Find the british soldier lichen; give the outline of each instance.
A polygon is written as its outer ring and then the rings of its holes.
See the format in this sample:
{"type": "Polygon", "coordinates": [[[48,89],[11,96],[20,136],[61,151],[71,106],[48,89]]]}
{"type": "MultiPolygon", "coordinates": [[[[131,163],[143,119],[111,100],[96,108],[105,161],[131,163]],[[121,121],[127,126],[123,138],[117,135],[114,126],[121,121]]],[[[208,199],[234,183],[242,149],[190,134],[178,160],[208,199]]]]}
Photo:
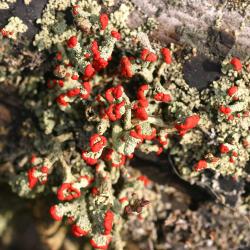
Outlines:
{"type": "MultiPolygon", "coordinates": [[[[153,208],[159,200],[155,197],[156,203],[148,204],[147,193],[153,196],[149,179],[144,176],[133,175],[128,167],[130,159],[134,157],[135,150],[159,155],[167,149],[182,174],[190,176],[200,174],[203,169],[210,168],[221,174],[245,177],[244,167],[249,159],[249,130],[250,122],[249,118],[250,92],[249,62],[241,62],[237,57],[223,62],[223,75],[208,88],[199,93],[195,88],[190,88],[183,78],[182,64],[175,59],[176,46],[172,45],[168,48],[150,42],[142,27],[132,31],[127,27],[125,20],[133,6],[122,4],[118,10],[110,15],[104,12],[96,1],[71,1],[56,0],[48,3],[42,17],[38,22],[41,26],[41,30],[35,37],[34,44],[40,50],[48,49],[54,55],[53,68],[53,76],[46,80],[43,91],[34,94],[38,98],[36,102],[25,103],[28,107],[32,108],[39,118],[40,126],[46,134],[51,136],[51,151],[45,150],[37,157],[32,157],[26,172],[19,173],[9,181],[13,189],[21,196],[32,198],[45,191],[56,194],[57,200],[49,210],[53,219],[60,221],[66,218],[71,222],[73,234],[77,237],[88,237],[91,245],[98,249],[106,249],[111,243],[119,250],[123,244],[120,238],[121,225],[131,213],[141,220],[154,214],[153,208]],[[70,7],[73,21],[70,25],[66,22],[65,10],[70,7]]],[[[112,1],[107,1],[107,6],[112,5],[112,1]]]]}
{"type": "Polygon", "coordinates": [[[10,19],[9,17],[8,23],[5,27],[1,29],[1,33],[3,37],[7,37],[12,39],[15,40],[16,40],[19,34],[19,33],[23,33],[27,31],[28,28],[19,17],[11,17],[10,19]]]}

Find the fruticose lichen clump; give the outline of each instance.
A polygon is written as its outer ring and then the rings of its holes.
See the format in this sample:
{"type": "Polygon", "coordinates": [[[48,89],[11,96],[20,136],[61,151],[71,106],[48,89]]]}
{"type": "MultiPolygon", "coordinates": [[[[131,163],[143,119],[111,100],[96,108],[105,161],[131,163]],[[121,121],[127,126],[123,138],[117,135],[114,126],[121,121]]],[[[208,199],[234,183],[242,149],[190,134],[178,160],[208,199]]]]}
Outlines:
{"type": "MultiPolygon", "coordinates": [[[[155,113],[160,112],[160,104],[172,102],[171,96],[157,80],[151,83],[141,82],[135,98],[129,97],[126,93],[124,86],[129,84],[130,79],[133,75],[141,74],[153,79],[152,74],[156,68],[171,63],[171,52],[166,48],[157,49],[157,54],[150,48],[140,47],[136,53],[140,53],[138,59],[127,56],[125,51],[114,71],[111,70],[112,56],[115,46],[122,38],[122,34],[112,25],[107,14],[100,12],[100,8],[91,12],[86,11],[86,2],[79,2],[78,5],[71,5],[75,25],[67,39],[56,45],[54,69],[54,78],[48,79],[47,84],[49,97],[42,101],[44,106],[43,115],[37,111],[46,134],[51,134],[63,117],[70,120],[82,119],[80,114],[85,113],[86,125],[93,131],[88,143],[83,145],[81,155],[71,151],[70,163],[66,161],[63,152],[60,148],[41,157],[32,156],[28,170],[14,177],[10,182],[14,191],[23,197],[32,197],[48,189],[52,192],[56,190],[58,202],[50,208],[50,215],[57,221],[67,218],[71,221],[73,234],[78,237],[88,237],[92,246],[99,249],[106,249],[114,237],[113,244],[119,245],[119,232],[121,228],[121,223],[129,214],[138,214],[140,218],[149,217],[148,213],[152,212],[153,205],[148,209],[148,203],[142,190],[150,187],[148,178],[144,176],[131,176],[126,166],[127,160],[132,158],[136,147],[146,152],[154,152],[161,153],[162,149],[161,145],[165,145],[167,132],[163,120],[154,116],[155,113]],[[59,183],[51,176],[57,172],[63,177],[59,183]],[[45,102],[51,108],[46,108],[45,102]],[[152,146],[152,140],[156,140],[152,146]],[[68,115],[64,116],[63,111],[68,115]]],[[[70,139],[62,135],[59,141],[63,142],[70,139]]],[[[57,29],[59,33],[62,27],[60,26],[57,29]]]]}
{"type": "MultiPolygon", "coordinates": [[[[51,135],[48,148],[39,149],[27,164],[26,171],[21,171],[9,180],[13,190],[23,197],[33,198],[40,194],[52,193],[57,195],[55,203],[48,209],[53,219],[57,221],[67,219],[71,225],[72,233],[77,237],[87,237],[95,249],[106,249],[111,244],[117,249],[122,249],[124,245],[121,238],[122,225],[131,214],[136,215],[140,220],[147,219],[151,220],[164,206],[157,197],[148,178],[143,175],[135,175],[128,166],[136,151],[159,155],[164,151],[169,153],[182,174],[188,178],[201,173],[205,168],[212,168],[220,174],[244,178],[246,174],[244,168],[249,158],[249,100],[249,63],[242,64],[238,58],[234,58],[223,65],[224,74],[208,88],[200,93],[187,85],[182,76],[182,65],[174,58],[175,46],[163,47],[155,43],[151,43],[141,27],[131,32],[122,19],[127,16],[131,6],[121,5],[120,9],[110,15],[102,11],[99,5],[92,1],[72,1],[70,5],[64,1],[49,1],[42,18],[37,22],[42,25],[40,33],[36,35],[34,44],[39,50],[48,49],[54,58],[52,63],[53,73],[46,77],[46,84],[39,83],[40,78],[34,81],[39,90],[22,90],[24,95],[30,91],[37,99],[36,103],[26,100],[25,106],[33,109],[39,119],[40,125],[46,135],[51,135]],[[71,7],[72,24],[68,24],[64,10],[71,7]]],[[[34,151],[41,146],[38,139],[34,151]]]]}
{"type": "MultiPolygon", "coordinates": [[[[200,97],[192,97],[200,102],[196,102],[196,108],[198,108],[200,117],[199,130],[193,130],[186,136],[182,138],[179,145],[177,144],[170,152],[178,162],[178,168],[182,171],[184,175],[190,173],[190,166],[194,166],[195,171],[199,171],[208,168],[215,170],[223,175],[230,175],[236,178],[242,176],[248,176],[244,169],[249,159],[249,128],[250,124],[249,113],[249,61],[242,64],[238,58],[233,58],[224,62],[222,66],[223,73],[219,80],[213,82],[208,89],[203,90],[200,94],[200,97]]],[[[193,171],[192,175],[196,174],[193,171]]]]}

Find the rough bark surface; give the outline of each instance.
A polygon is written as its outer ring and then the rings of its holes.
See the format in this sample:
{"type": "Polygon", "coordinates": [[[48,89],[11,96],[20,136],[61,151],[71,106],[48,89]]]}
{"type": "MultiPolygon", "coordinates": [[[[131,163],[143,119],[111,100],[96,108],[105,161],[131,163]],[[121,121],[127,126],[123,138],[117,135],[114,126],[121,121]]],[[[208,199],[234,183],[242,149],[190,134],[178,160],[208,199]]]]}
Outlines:
{"type": "Polygon", "coordinates": [[[162,0],[131,0],[137,6],[137,10],[132,13],[129,21],[133,27],[144,21],[142,16],[146,15],[155,18],[160,23],[158,28],[151,37],[164,43],[174,42],[181,43],[186,43],[195,47],[201,52],[213,58],[220,59],[226,56],[229,52],[236,56],[243,57],[247,56],[250,51],[250,13],[249,9],[250,3],[246,1],[233,1],[203,0],[186,0],[182,1],[162,0]],[[236,2],[241,2],[241,7],[237,7],[236,2]],[[221,24],[216,26],[217,21],[221,24]]]}

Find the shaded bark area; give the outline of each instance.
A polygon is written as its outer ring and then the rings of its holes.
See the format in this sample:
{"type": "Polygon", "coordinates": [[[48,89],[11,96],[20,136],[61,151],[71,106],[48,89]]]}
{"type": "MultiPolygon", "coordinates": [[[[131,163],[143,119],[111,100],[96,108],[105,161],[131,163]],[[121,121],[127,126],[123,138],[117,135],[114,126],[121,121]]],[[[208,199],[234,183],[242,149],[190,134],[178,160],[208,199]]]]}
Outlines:
{"type": "Polygon", "coordinates": [[[7,250],[56,250],[61,249],[68,229],[60,222],[55,222],[48,217],[49,211],[48,199],[52,203],[54,197],[49,198],[39,197],[35,200],[23,199],[11,192],[10,188],[2,183],[0,186],[1,190],[0,195],[0,200],[6,202],[1,202],[0,209],[0,214],[8,218],[6,222],[8,226],[1,234],[0,241],[0,250],[7,250]]]}
{"type": "Polygon", "coordinates": [[[187,83],[190,87],[193,87],[201,91],[202,90],[208,87],[209,84],[219,79],[221,75],[221,68],[220,64],[215,62],[211,60],[207,57],[203,55],[196,55],[198,56],[192,58],[191,60],[186,62],[183,67],[183,72],[184,78],[187,83]]]}
{"type": "MultiPolygon", "coordinates": [[[[24,108],[17,91],[13,86],[6,85],[2,84],[0,88],[0,111],[2,115],[0,118],[0,127],[2,127],[2,132],[0,136],[1,140],[0,147],[0,152],[1,154],[0,159],[0,163],[9,163],[13,164],[18,157],[24,153],[31,150],[32,145],[31,145],[29,140],[21,135],[21,130],[25,119],[30,119],[31,122],[33,118],[33,124],[37,124],[33,114],[24,108]],[[3,115],[6,114],[6,116],[3,115]]],[[[2,170],[3,166],[0,166],[0,173],[6,171],[6,169],[2,170]]]]}
{"type": "Polygon", "coordinates": [[[179,175],[177,170],[170,156],[166,153],[161,155],[160,159],[149,156],[145,156],[141,153],[137,153],[135,158],[131,161],[131,165],[135,168],[139,170],[150,179],[158,184],[171,186],[175,188],[180,192],[188,196],[191,201],[190,209],[196,209],[202,203],[210,201],[215,201],[216,199],[215,195],[206,188],[201,186],[197,184],[192,184],[185,180],[179,175]]]}

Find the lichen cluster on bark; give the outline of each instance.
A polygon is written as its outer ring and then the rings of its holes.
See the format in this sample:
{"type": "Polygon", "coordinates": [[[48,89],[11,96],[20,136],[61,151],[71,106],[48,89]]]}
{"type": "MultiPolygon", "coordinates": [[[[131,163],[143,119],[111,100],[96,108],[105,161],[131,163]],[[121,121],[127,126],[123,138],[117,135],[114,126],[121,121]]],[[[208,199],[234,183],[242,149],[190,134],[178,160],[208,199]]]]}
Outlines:
{"type": "MultiPolygon", "coordinates": [[[[180,46],[173,44],[166,46],[150,41],[148,37],[157,25],[157,22],[150,18],[142,25],[134,29],[128,27],[126,21],[133,8],[131,2],[122,3],[116,11],[109,13],[114,1],[106,1],[103,7],[95,1],[81,0],[64,1],[56,0],[47,4],[42,16],[37,22],[41,27],[33,42],[36,50],[51,54],[45,63],[51,66],[46,75],[36,73],[18,79],[19,68],[14,65],[15,71],[10,66],[1,66],[1,81],[15,79],[25,107],[35,115],[39,128],[29,127],[28,137],[33,140],[33,154],[28,157],[28,151],[23,158],[17,160],[18,167],[8,177],[8,182],[14,192],[23,198],[35,199],[41,197],[53,197],[47,211],[55,221],[65,220],[70,226],[74,236],[87,238],[95,249],[124,248],[123,230],[129,231],[128,225],[136,220],[149,225],[166,215],[167,206],[160,197],[157,185],[130,167],[130,162],[138,152],[155,157],[167,155],[172,159],[181,177],[192,183],[198,182],[209,184],[209,190],[217,190],[221,178],[229,178],[233,182],[245,182],[248,178],[247,165],[249,161],[250,143],[249,129],[250,125],[250,59],[241,60],[233,55],[229,55],[222,63],[221,77],[202,90],[192,87],[183,79],[183,65],[198,53],[196,49],[191,49],[184,58],[179,59],[180,46]],[[215,175],[205,175],[209,171],[215,175]]],[[[10,50],[21,38],[21,34],[28,30],[19,18],[13,17],[1,31],[2,46],[10,50]]],[[[235,193],[243,194],[242,188],[235,193]]]]}

